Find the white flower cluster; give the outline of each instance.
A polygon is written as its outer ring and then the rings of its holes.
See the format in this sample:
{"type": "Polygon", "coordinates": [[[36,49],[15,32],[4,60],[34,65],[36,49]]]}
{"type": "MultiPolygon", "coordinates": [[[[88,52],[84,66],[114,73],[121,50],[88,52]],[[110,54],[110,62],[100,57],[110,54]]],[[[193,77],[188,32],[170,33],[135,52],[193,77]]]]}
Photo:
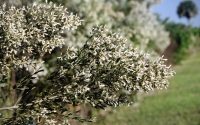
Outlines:
{"type": "MultiPolygon", "coordinates": [[[[118,106],[118,105],[131,102],[131,96],[140,91],[150,91],[156,89],[162,89],[168,87],[168,78],[174,75],[174,71],[169,67],[164,64],[165,59],[161,58],[154,60],[144,53],[132,48],[121,35],[114,34],[104,27],[94,28],[91,36],[89,33],[88,25],[93,24],[89,21],[95,21],[94,18],[100,21],[98,25],[112,21],[109,28],[120,29],[125,35],[129,34],[119,25],[125,23],[127,28],[131,26],[125,20],[132,11],[127,11],[126,15],[123,7],[115,6],[118,2],[114,4],[104,1],[103,4],[99,4],[98,13],[101,18],[91,13],[83,13],[83,16],[89,16],[91,20],[85,21],[83,26],[76,32],[73,35],[67,32],[67,40],[72,41],[72,37],[79,41],[87,39],[85,44],[81,47],[75,49],[66,47],[65,50],[57,50],[63,52],[59,56],[56,63],[52,61],[48,68],[50,72],[43,74],[39,74],[40,67],[44,67],[42,63],[45,54],[52,55],[52,51],[65,45],[63,34],[64,30],[72,30],[77,28],[81,23],[78,17],[68,13],[62,6],[57,6],[53,4],[34,4],[28,7],[16,8],[15,7],[7,8],[4,6],[0,8],[0,83],[10,73],[9,70],[16,71],[20,68],[21,75],[16,75],[16,79],[20,79],[20,83],[16,80],[16,87],[21,96],[16,104],[18,108],[15,113],[15,120],[11,119],[7,121],[16,124],[24,123],[28,119],[32,119],[33,123],[56,124],[68,124],[68,119],[77,119],[81,121],[86,121],[78,117],[66,107],[66,104],[76,105],[82,103],[88,103],[97,108],[104,108],[108,106],[118,106]],[[41,80],[36,80],[33,85],[28,78],[23,78],[24,74],[28,72],[22,69],[25,68],[31,73],[35,75],[47,75],[41,80]],[[102,12],[109,11],[109,13],[100,13],[102,12]]],[[[98,5],[98,2],[95,0],[91,3],[98,5]]]]}
{"type": "Polygon", "coordinates": [[[0,76],[6,75],[8,69],[13,68],[23,67],[27,68],[35,64],[36,61],[41,58],[47,53],[51,53],[54,48],[58,47],[62,47],[64,44],[64,39],[62,35],[63,31],[67,29],[68,30],[72,30],[77,28],[81,23],[78,17],[67,12],[66,9],[61,6],[57,6],[51,3],[49,4],[34,4],[28,7],[17,8],[13,6],[8,8],[4,4],[0,9],[0,68],[0,76]]]}
{"type": "Polygon", "coordinates": [[[157,21],[157,16],[152,13],[151,13],[147,7],[148,2],[139,3],[135,2],[133,2],[128,5],[131,6],[135,9],[132,9],[127,17],[127,19],[126,23],[130,26],[132,26],[132,31],[129,32],[132,34],[136,33],[135,34],[135,38],[138,40],[142,41],[140,44],[141,48],[144,49],[149,47],[150,46],[154,46],[155,51],[162,53],[166,48],[169,44],[170,40],[169,38],[169,34],[165,29],[164,25],[161,25],[160,22],[157,21]]]}
{"type": "Polygon", "coordinates": [[[97,108],[104,108],[108,106],[117,106],[121,104],[132,103],[132,96],[140,91],[148,92],[157,89],[162,89],[167,87],[169,78],[174,75],[174,71],[169,67],[164,64],[165,60],[166,59],[160,58],[153,60],[149,55],[132,48],[131,46],[127,45],[126,39],[118,34],[114,34],[104,27],[97,28],[94,28],[91,36],[83,46],[77,50],[70,48],[66,49],[62,56],[58,57],[57,65],[54,72],[48,73],[46,83],[47,87],[44,88],[35,95],[34,100],[25,106],[25,114],[34,118],[35,122],[39,118],[37,116],[44,119],[47,125],[60,123],[63,124],[71,118],[80,120],[80,117],[73,117],[73,115],[65,105],[70,104],[76,105],[82,103],[88,103],[97,108]],[[56,117],[63,118],[58,121],[56,117]]]}
{"type": "Polygon", "coordinates": [[[174,73],[169,66],[168,68],[164,63],[165,59],[161,58],[155,60],[155,61],[151,59],[148,55],[141,52],[126,45],[125,39],[117,34],[113,34],[104,28],[94,28],[92,37],[88,40],[86,44],[76,52],[71,51],[73,50],[68,50],[64,57],[60,57],[60,61],[58,69],[54,74],[58,74],[52,78],[54,82],[58,83],[53,88],[65,88],[62,92],[65,102],[73,102],[73,100],[90,103],[96,107],[116,106],[122,103],[128,102],[127,96],[132,94],[140,90],[144,91],[148,91],[156,89],[162,89],[168,87],[168,78],[174,75],[174,73]],[[66,98],[69,94],[71,96],[66,98]]]}
{"type": "Polygon", "coordinates": [[[159,22],[154,14],[149,11],[148,5],[155,3],[159,0],[145,0],[141,1],[137,0],[78,0],[70,1],[72,0],[67,0],[65,6],[70,10],[74,11],[78,13],[80,17],[84,18],[83,26],[78,30],[73,33],[69,33],[65,43],[72,45],[77,44],[78,46],[82,46],[84,41],[88,38],[91,28],[97,25],[105,25],[111,29],[115,32],[119,32],[123,34],[129,41],[133,42],[134,45],[138,45],[139,48],[145,50],[148,48],[154,49],[157,53],[162,53],[169,44],[170,40],[169,39],[169,33],[165,29],[163,25],[159,22]]]}

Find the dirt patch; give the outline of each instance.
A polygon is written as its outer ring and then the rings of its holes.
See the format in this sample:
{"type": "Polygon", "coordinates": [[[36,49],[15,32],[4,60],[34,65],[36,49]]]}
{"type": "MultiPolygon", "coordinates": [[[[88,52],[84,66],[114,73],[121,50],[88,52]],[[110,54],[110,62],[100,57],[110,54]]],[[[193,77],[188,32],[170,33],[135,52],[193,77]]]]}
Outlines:
{"type": "Polygon", "coordinates": [[[178,45],[175,41],[171,40],[170,44],[165,50],[162,54],[163,56],[164,54],[164,58],[168,59],[166,63],[166,64],[170,65],[174,65],[173,61],[174,59],[174,54],[176,51],[178,47],[178,45]]]}

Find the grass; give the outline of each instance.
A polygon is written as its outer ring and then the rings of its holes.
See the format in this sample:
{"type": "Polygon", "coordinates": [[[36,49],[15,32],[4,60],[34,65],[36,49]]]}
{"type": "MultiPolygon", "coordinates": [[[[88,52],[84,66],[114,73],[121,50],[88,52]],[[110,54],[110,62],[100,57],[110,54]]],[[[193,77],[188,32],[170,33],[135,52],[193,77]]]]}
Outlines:
{"type": "Polygon", "coordinates": [[[110,115],[106,116],[106,118],[99,121],[97,125],[200,125],[200,57],[200,53],[192,56],[187,60],[180,65],[175,68],[177,73],[174,78],[172,78],[170,82],[170,86],[167,90],[159,92],[151,96],[145,97],[140,104],[138,108],[128,107],[122,107],[115,110],[117,111],[110,115]]]}

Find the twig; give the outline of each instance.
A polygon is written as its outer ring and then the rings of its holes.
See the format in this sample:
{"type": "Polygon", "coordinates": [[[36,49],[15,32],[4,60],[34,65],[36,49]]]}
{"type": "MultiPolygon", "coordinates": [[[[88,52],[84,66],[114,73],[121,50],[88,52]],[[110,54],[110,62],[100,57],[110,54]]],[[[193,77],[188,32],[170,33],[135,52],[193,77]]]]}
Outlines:
{"type": "Polygon", "coordinates": [[[15,105],[14,106],[8,107],[6,107],[0,108],[0,110],[11,110],[16,109],[20,106],[15,105]]]}

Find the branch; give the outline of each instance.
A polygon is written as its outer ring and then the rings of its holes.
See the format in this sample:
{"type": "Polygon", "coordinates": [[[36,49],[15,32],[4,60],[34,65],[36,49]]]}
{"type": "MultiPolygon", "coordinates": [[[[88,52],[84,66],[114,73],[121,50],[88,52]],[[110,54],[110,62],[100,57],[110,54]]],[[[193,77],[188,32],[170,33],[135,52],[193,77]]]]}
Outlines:
{"type": "Polygon", "coordinates": [[[11,110],[16,109],[20,106],[15,105],[14,106],[8,107],[6,107],[0,108],[0,112],[2,110],[11,110]]]}

